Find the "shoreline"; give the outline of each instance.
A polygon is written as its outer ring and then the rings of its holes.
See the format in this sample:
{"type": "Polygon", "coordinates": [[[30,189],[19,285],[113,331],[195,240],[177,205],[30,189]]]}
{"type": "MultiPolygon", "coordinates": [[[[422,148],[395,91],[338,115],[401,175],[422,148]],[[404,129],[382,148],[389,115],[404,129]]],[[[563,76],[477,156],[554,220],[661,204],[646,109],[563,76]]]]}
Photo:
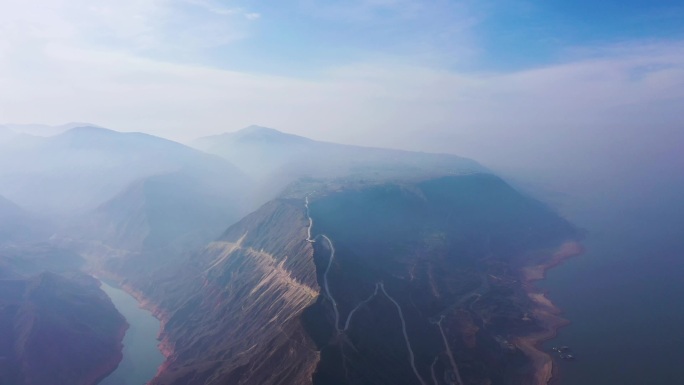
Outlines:
{"type": "Polygon", "coordinates": [[[557,368],[550,354],[542,350],[541,344],[557,336],[559,329],[570,324],[570,321],[560,317],[561,311],[547,296],[544,291],[533,285],[534,281],[545,279],[547,271],[561,264],[568,259],[584,253],[584,247],[576,240],[567,240],[554,250],[549,260],[540,264],[525,267],[521,269],[523,286],[528,296],[535,305],[532,313],[543,327],[542,331],[515,338],[515,345],[531,359],[534,370],[534,385],[547,385],[558,376],[557,368]]]}
{"type": "Polygon", "coordinates": [[[153,384],[155,379],[164,373],[168,369],[171,364],[171,358],[174,354],[174,350],[165,333],[165,327],[169,318],[168,314],[156,305],[141,292],[131,285],[127,283],[121,283],[120,285],[121,289],[133,297],[138,302],[139,307],[147,311],[161,323],[157,335],[158,342],[157,347],[164,358],[164,360],[159,366],[155,375],[144,385],[153,384]]]}
{"type": "Polygon", "coordinates": [[[91,268],[88,273],[117,287],[129,295],[137,301],[139,308],[146,310],[161,323],[156,337],[158,341],[157,348],[164,357],[164,361],[160,364],[154,377],[147,382],[148,385],[168,367],[173,351],[171,345],[165,337],[164,334],[165,325],[168,319],[168,315],[144,296],[142,292],[136,289],[122,278],[116,274],[103,269],[91,268]]]}
{"type": "Polygon", "coordinates": [[[85,382],[87,384],[97,384],[107,378],[117,370],[123,359],[123,340],[127,331],[130,326],[126,320],[125,320],[118,332],[117,338],[118,342],[118,352],[115,357],[113,357],[97,369],[85,382]]]}
{"type": "MultiPolygon", "coordinates": [[[[547,297],[545,291],[537,287],[532,283],[546,278],[547,271],[584,252],[584,247],[576,240],[565,240],[558,247],[544,251],[543,255],[550,255],[545,262],[520,268],[522,286],[524,291],[533,303],[532,314],[542,327],[541,331],[517,337],[510,341],[531,360],[533,368],[533,385],[549,385],[558,378],[558,370],[551,355],[542,349],[541,344],[557,336],[559,329],[571,323],[560,316],[561,310],[547,297]]],[[[164,357],[164,361],[159,365],[156,375],[146,384],[150,384],[170,366],[174,352],[173,346],[165,335],[164,331],[169,315],[157,306],[142,293],[120,276],[107,270],[92,265],[85,270],[90,274],[102,279],[113,283],[132,297],[138,302],[139,307],[148,311],[161,323],[157,336],[158,343],[157,348],[164,357]]]]}

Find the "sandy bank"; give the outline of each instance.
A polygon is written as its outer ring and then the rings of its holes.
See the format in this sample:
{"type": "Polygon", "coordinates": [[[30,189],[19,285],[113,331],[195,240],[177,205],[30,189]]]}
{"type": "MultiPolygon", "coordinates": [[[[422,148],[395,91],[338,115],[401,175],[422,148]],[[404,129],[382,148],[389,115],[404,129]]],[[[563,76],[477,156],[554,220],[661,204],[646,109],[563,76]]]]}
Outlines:
{"type": "Polygon", "coordinates": [[[541,343],[555,337],[559,328],[568,324],[570,322],[560,316],[560,310],[546,296],[544,292],[532,285],[532,282],[545,278],[547,270],[560,264],[567,259],[582,253],[584,248],[576,241],[566,241],[553,252],[548,260],[541,264],[526,267],[522,269],[522,277],[525,288],[529,297],[535,304],[532,315],[542,327],[542,331],[517,338],[514,342],[518,348],[524,352],[532,361],[534,368],[534,385],[547,385],[554,376],[554,368],[552,356],[540,349],[541,343]]]}

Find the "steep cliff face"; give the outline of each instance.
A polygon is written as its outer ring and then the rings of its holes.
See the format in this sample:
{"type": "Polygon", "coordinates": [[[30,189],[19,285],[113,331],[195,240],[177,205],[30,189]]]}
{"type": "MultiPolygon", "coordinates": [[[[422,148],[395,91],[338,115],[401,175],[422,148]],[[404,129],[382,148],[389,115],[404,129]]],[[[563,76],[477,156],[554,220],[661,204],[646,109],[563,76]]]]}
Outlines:
{"type": "Polygon", "coordinates": [[[146,298],[163,322],[162,345],[168,359],[151,384],[261,384],[309,384],[320,355],[302,327],[301,313],[316,301],[319,293],[311,243],[307,242],[307,220],[303,201],[280,199],[269,203],[228,229],[221,238],[210,244],[179,268],[150,284],[131,282],[132,286],[142,289],[140,295],[146,298]]]}
{"type": "Polygon", "coordinates": [[[526,266],[542,264],[553,256],[552,250],[576,236],[573,227],[536,201],[520,195],[501,180],[490,174],[440,178],[419,183],[391,184],[318,195],[311,198],[310,209],[320,283],[324,289],[320,300],[304,314],[307,328],[321,350],[321,361],[314,375],[314,384],[541,384],[542,366],[532,347],[523,337],[540,333],[549,326],[532,294],[521,269],[526,266]]]}
{"type": "Polygon", "coordinates": [[[26,279],[0,280],[0,383],[16,385],[94,385],[116,368],[121,358],[121,344],[127,324],[106,295],[99,289],[98,282],[90,277],[81,275],[69,278],[50,273],[44,273],[32,278],[26,279]]]}

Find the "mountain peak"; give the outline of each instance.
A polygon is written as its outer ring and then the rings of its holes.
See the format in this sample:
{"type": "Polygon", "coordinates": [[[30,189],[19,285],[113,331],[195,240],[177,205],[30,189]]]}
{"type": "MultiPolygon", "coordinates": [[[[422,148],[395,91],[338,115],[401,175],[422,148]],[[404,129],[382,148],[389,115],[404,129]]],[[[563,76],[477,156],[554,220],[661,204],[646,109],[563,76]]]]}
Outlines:
{"type": "Polygon", "coordinates": [[[4,124],[1,126],[12,131],[17,134],[23,134],[41,137],[49,137],[58,135],[77,127],[83,127],[87,126],[92,127],[97,127],[97,125],[91,123],[77,122],[71,122],[59,125],[35,124],[4,124]]]}
{"type": "Polygon", "coordinates": [[[261,133],[284,134],[284,133],[275,129],[267,127],[256,125],[251,125],[244,128],[234,132],[235,133],[241,133],[250,134],[261,133]]]}
{"type": "Polygon", "coordinates": [[[63,135],[107,135],[119,133],[119,132],[109,129],[103,128],[98,126],[90,125],[86,125],[82,126],[76,126],[69,129],[62,134],[63,135]]]}
{"type": "Polygon", "coordinates": [[[255,125],[252,125],[242,129],[228,134],[232,139],[240,141],[262,141],[273,142],[296,141],[309,141],[309,139],[301,136],[285,133],[272,128],[255,125]]]}

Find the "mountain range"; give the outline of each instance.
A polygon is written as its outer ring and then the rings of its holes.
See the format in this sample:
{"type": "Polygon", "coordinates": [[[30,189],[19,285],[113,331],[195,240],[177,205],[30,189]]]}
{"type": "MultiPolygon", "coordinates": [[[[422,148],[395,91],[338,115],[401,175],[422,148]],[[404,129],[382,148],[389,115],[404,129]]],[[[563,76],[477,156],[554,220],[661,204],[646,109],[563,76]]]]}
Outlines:
{"type": "Polygon", "coordinates": [[[147,177],[186,170],[220,169],[226,178],[235,178],[237,183],[241,183],[240,178],[245,178],[234,166],[215,156],[209,155],[172,141],[140,133],[122,133],[98,127],[85,126],[73,128],[58,135],[45,138],[23,135],[0,144],[0,194],[27,209],[52,215],[69,215],[95,208],[115,196],[131,183],[147,177]]]}
{"type": "Polygon", "coordinates": [[[96,127],[93,124],[80,122],[69,122],[69,123],[58,125],[34,124],[6,124],[0,125],[0,138],[3,133],[11,134],[12,136],[21,134],[42,137],[48,137],[57,135],[74,128],[81,127],[96,127]]]}
{"type": "MultiPolygon", "coordinates": [[[[255,125],[233,133],[198,139],[190,147],[158,137],[90,126],[73,128],[48,138],[16,134],[0,144],[0,208],[11,231],[0,232],[0,266],[11,279],[29,280],[37,264],[45,266],[62,275],[75,268],[115,281],[162,321],[160,348],[167,359],[150,384],[317,384],[544,384],[551,378],[552,359],[534,347],[563,323],[548,300],[531,283],[548,267],[580,251],[578,230],[543,204],[519,192],[473,160],[447,154],[433,154],[326,143],[255,125]],[[51,229],[36,238],[22,238],[21,222],[37,220],[51,229]],[[22,268],[21,253],[36,256],[30,269],[22,268]]],[[[67,327],[76,320],[58,321],[67,327]]]]}
{"type": "MultiPolygon", "coordinates": [[[[277,192],[302,177],[332,179],[345,179],[346,182],[357,181],[401,180],[402,179],[468,172],[485,171],[486,169],[472,160],[449,154],[436,154],[357,146],[318,141],[260,126],[250,126],[239,131],[201,138],[190,143],[191,146],[206,152],[220,156],[231,162],[259,183],[262,191],[277,192]]],[[[267,200],[276,196],[272,194],[265,193],[261,200],[267,200]]]]}

